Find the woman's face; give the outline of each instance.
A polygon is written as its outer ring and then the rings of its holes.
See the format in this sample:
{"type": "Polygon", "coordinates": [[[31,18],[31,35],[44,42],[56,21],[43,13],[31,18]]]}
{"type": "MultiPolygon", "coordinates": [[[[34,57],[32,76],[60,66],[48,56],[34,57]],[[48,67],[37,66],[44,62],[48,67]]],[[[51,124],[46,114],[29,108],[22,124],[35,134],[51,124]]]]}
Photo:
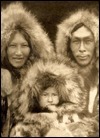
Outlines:
{"type": "Polygon", "coordinates": [[[20,68],[24,65],[28,58],[30,53],[30,48],[28,44],[28,43],[24,37],[21,33],[17,32],[14,36],[7,49],[7,53],[8,59],[11,65],[16,68],[20,68]]]}

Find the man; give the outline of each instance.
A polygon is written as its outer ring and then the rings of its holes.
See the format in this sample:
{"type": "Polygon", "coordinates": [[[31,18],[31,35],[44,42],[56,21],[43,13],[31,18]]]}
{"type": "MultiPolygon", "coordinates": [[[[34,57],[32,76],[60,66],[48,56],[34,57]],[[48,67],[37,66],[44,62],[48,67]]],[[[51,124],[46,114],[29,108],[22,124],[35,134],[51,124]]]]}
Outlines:
{"type": "MultiPolygon", "coordinates": [[[[70,61],[72,66],[72,67],[76,67],[78,70],[79,74],[83,75],[84,78],[89,86],[89,100],[87,101],[88,103],[88,112],[89,118],[84,121],[89,123],[87,123],[87,124],[83,129],[87,126],[88,127],[92,126],[91,125],[90,121],[86,121],[93,117],[96,117],[96,120],[99,113],[98,110],[99,109],[98,104],[98,82],[99,78],[98,80],[99,57],[99,20],[97,15],[91,11],[82,9],[75,12],[69,17],[62,22],[62,23],[58,25],[58,31],[56,41],[56,48],[57,56],[66,60],[66,64],[67,66],[67,61],[70,61]]],[[[95,131],[95,134],[90,132],[87,134],[85,135],[89,136],[93,136],[93,135],[97,136],[97,130],[92,130],[95,131]]],[[[81,136],[81,133],[80,135],[77,136],[81,136]]],[[[86,130],[87,132],[89,131],[87,130],[86,130]]]]}

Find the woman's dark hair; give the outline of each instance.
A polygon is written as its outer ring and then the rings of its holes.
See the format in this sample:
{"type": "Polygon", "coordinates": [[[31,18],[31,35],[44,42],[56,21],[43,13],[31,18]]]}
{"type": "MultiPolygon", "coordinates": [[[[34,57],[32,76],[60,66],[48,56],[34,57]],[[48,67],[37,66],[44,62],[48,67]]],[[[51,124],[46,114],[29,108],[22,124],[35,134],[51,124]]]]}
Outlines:
{"type": "Polygon", "coordinates": [[[10,39],[8,43],[8,44],[7,48],[13,39],[16,33],[19,33],[23,35],[25,39],[28,43],[28,45],[30,49],[31,53],[33,50],[32,49],[32,45],[33,45],[31,41],[31,39],[27,32],[23,29],[22,28],[17,26],[15,29],[15,30],[11,35],[10,39]]]}
{"type": "Polygon", "coordinates": [[[11,73],[13,78],[17,78],[15,77],[20,78],[20,74],[19,70],[12,66],[9,61],[7,55],[7,48],[14,37],[17,32],[21,33],[24,37],[28,43],[28,44],[30,48],[30,54],[27,60],[28,62],[25,63],[25,65],[29,63],[30,61],[30,63],[34,62],[35,58],[38,59],[39,57],[39,55],[37,54],[35,46],[32,42],[30,37],[26,31],[22,28],[19,26],[17,26],[11,35],[11,36],[6,48],[3,50],[5,50],[4,54],[5,53],[4,57],[1,64],[2,64],[2,67],[9,70],[11,73]]]}

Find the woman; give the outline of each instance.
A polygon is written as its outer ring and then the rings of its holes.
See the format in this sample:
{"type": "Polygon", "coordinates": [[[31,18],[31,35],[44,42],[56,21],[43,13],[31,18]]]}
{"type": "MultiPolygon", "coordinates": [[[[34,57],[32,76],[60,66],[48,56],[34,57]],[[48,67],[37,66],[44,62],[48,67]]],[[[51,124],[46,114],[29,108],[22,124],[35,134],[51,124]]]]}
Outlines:
{"type": "MultiPolygon", "coordinates": [[[[39,59],[45,59],[50,58],[54,56],[53,46],[47,35],[43,29],[42,27],[34,16],[34,15],[27,11],[24,7],[20,2],[14,2],[6,7],[5,9],[2,9],[1,16],[1,60],[1,64],[3,69],[7,69],[11,74],[12,84],[13,89],[16,89],[16,87],[19,87],[22,80],[27,71],[27,70],[33,62],[33,64],[39,59]]],[[[17,96],[17,92],[16,95],[13,90],[10,96],[10,100],[11,102],[15,100],[17,96]]],[[[6,95],[8,95],[8,93],[6,90],[6,95]]]]}
{"type": "Polygon", "coordinates": [[[26,11],[26,10],[21,3],[16,2],[9,5],[8,5],[6,9],[2,9],[1,16],[1,59],[2,67],[7,69],[11,72],[12,76],[13,79],[17,81],[20,77],[24,75],[25,72],[31,63],[34,63],[37,59],[44,58],[49,58],[53,56],[53,46],[44,30],[43,30],[41,26],[35,17],[30,12],[26,11]]]}

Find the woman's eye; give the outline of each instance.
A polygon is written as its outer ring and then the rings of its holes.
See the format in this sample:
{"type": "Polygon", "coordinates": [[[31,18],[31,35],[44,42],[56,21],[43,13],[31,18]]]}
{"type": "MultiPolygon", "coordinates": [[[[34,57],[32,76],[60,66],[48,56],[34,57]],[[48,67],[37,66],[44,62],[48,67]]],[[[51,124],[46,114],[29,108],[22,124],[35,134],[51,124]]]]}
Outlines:
{"type": "Polygon", "coordinates": [[[8,46],[10,47],[16,47],[16,45],[12,44],[10,45],[8,46]]]}
{"type": "Polygon", "coordinates": [[[29,47],[29,46],[25,44],[26,45],[22,45],[22,47],[29,47]]]}

